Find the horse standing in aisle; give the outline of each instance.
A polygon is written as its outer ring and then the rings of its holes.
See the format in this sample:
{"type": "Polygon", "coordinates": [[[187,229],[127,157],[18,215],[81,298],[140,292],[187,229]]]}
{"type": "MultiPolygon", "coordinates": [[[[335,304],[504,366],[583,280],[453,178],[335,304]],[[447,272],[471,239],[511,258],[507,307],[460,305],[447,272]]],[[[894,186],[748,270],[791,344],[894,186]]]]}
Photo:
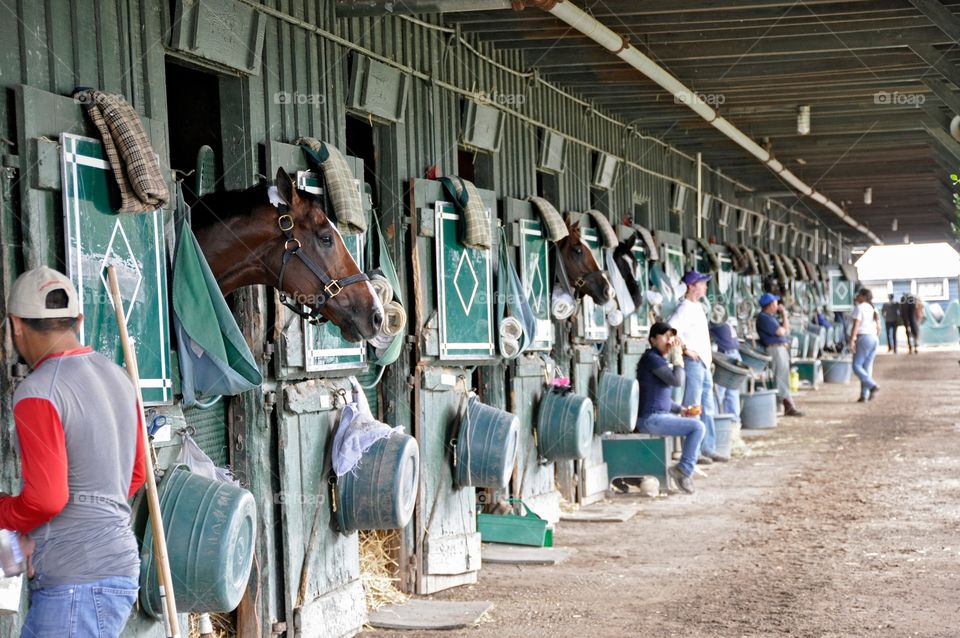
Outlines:
{"type": "Polygon", "coordinates": [[[192,229],[224,296],[245,285],[272,285],[290,300],[286,305],[310,321],[330,321],[338,327],[346,340],[354,342],[371,339],[378,333],[384,321],[383,307],[369,281],[347,249],[330,216],[323,210],[319,198],[297,188],[290,176],[281,168],[277,173],[274,185],[262,184],[246,190],[211,193],[200,198],[192,207],[192,229]]]}

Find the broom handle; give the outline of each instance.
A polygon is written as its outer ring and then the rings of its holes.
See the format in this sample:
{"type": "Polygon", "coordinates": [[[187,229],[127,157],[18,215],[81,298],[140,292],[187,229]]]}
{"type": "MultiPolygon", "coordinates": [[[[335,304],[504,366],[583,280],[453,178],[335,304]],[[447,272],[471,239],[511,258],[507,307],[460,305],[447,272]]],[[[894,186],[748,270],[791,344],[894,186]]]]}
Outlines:
{"type": "Polygon", "coordinates": [[[133,345],[129,340],[115,268],[111,264],[108,268],[108,277],[127,371],[135,389],[142,430],[143,453],[146,470],[146,494],[153,537],[154,554],[160,585],[159,590],[166,638],[180,638],[180,632],[165,536],[162,520],[154,466],[151,454],[150,440],[143,412],[142,395],[136,358],[133,345]]]}

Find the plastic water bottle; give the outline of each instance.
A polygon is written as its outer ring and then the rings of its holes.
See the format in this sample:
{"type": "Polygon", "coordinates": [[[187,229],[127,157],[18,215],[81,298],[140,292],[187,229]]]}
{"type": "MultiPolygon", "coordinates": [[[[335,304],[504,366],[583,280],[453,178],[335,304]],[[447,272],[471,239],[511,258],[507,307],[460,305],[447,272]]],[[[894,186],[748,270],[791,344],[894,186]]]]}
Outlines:
{"type": "Polygon", "coordinates": [[[12,531],[4,529],[0,529],[0,577],[9,577],[18,576],[23,573],[25,560],[21,550],[19,539],[16,533],[12,531]]]}
{"type": "Polygon", "coordinates": [[[790,372],[790,376],[789,383],[791,392],[799,392],[800,380],[799,369],[796,367],[792,367],[790,372]]]}

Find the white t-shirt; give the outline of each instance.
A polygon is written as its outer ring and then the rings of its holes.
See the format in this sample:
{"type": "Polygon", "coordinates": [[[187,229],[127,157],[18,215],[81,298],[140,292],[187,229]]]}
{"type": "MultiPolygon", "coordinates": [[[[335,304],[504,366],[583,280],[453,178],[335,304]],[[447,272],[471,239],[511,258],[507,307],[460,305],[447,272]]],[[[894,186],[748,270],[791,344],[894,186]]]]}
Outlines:
{"type": "Polygon", "coordinates": [[[872,335],[876,336],[878,333],[878,325],[875,318],[876,314],[875,308],[870,303],[862,302],[855,307],[852,319],[859,322],[857,329],[857,335],[872,335]]]}
{"type": "Polygon", "coordinates": [[[712,362],[712,347],[709,335],[708,321],[702,305],[696,301],[690,301],[684,297],[667,322],[677,330],[679,337],[687,348],[696,352],[709,370],[712,362]]]}

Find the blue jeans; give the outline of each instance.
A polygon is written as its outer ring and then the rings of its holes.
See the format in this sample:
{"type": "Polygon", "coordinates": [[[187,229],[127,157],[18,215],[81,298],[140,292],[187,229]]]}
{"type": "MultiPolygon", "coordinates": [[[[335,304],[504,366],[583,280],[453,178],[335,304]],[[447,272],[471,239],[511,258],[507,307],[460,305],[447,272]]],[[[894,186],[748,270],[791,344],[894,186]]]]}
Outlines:
{"type": "Polygon", "coordinates": [[[669,436],[679,436],[683,437],[682,455],[678,465],[682,472],[687,476],[692,475],[699,453],[699,447],[704,436],[705,426],[701,421],[693,417],[686,417],[662,412],[649,415],[638,420],[636,432],[669,436]]]}
{"type": "Polygon", "coordinates": [[[31,587],[29,611],[22,628],[21,638],[86,638],[90,637],[117,638],[126,624],[137,598],[139,586],[136,579],[125,577],[110,577],[86,584],[49,587],[31,587]]]}
{"type": "Polygon", "coordinates": [[[856,351],[854,355],[852,366],[854,372],[860,380],[861,384],[861,389],[860,396],[865,399],[869,396],[869,391],[878,386],[872,378],[872,370],[878,344],[878,338],[874,335],[858,335],[856,341],[856,351]]]}
{"type": "MultiPolygon", "coordinates": [[[[740,390],[732,390],[718,384],[716,386],[717,398],[719,403],[718,410],[720,414],[734,414],[736,422],[740,423],[740,390]]],[[[732,350],[724,351],[723,354],[738,361],[742,360],[739,350],[733,349],[732,350]]]]}
{"type": "Polygon", "coordinates": [[[682,404],[685,406],[700,405],[702,409],[700,419],[704,424],[705,432],[702,442],[702,453],[715,454],[716,446],[716,432],[713,416],[715,412],[712,377],[702,360],[695,361],[684,356],[685,371],[686,377],[682,404]]]}

